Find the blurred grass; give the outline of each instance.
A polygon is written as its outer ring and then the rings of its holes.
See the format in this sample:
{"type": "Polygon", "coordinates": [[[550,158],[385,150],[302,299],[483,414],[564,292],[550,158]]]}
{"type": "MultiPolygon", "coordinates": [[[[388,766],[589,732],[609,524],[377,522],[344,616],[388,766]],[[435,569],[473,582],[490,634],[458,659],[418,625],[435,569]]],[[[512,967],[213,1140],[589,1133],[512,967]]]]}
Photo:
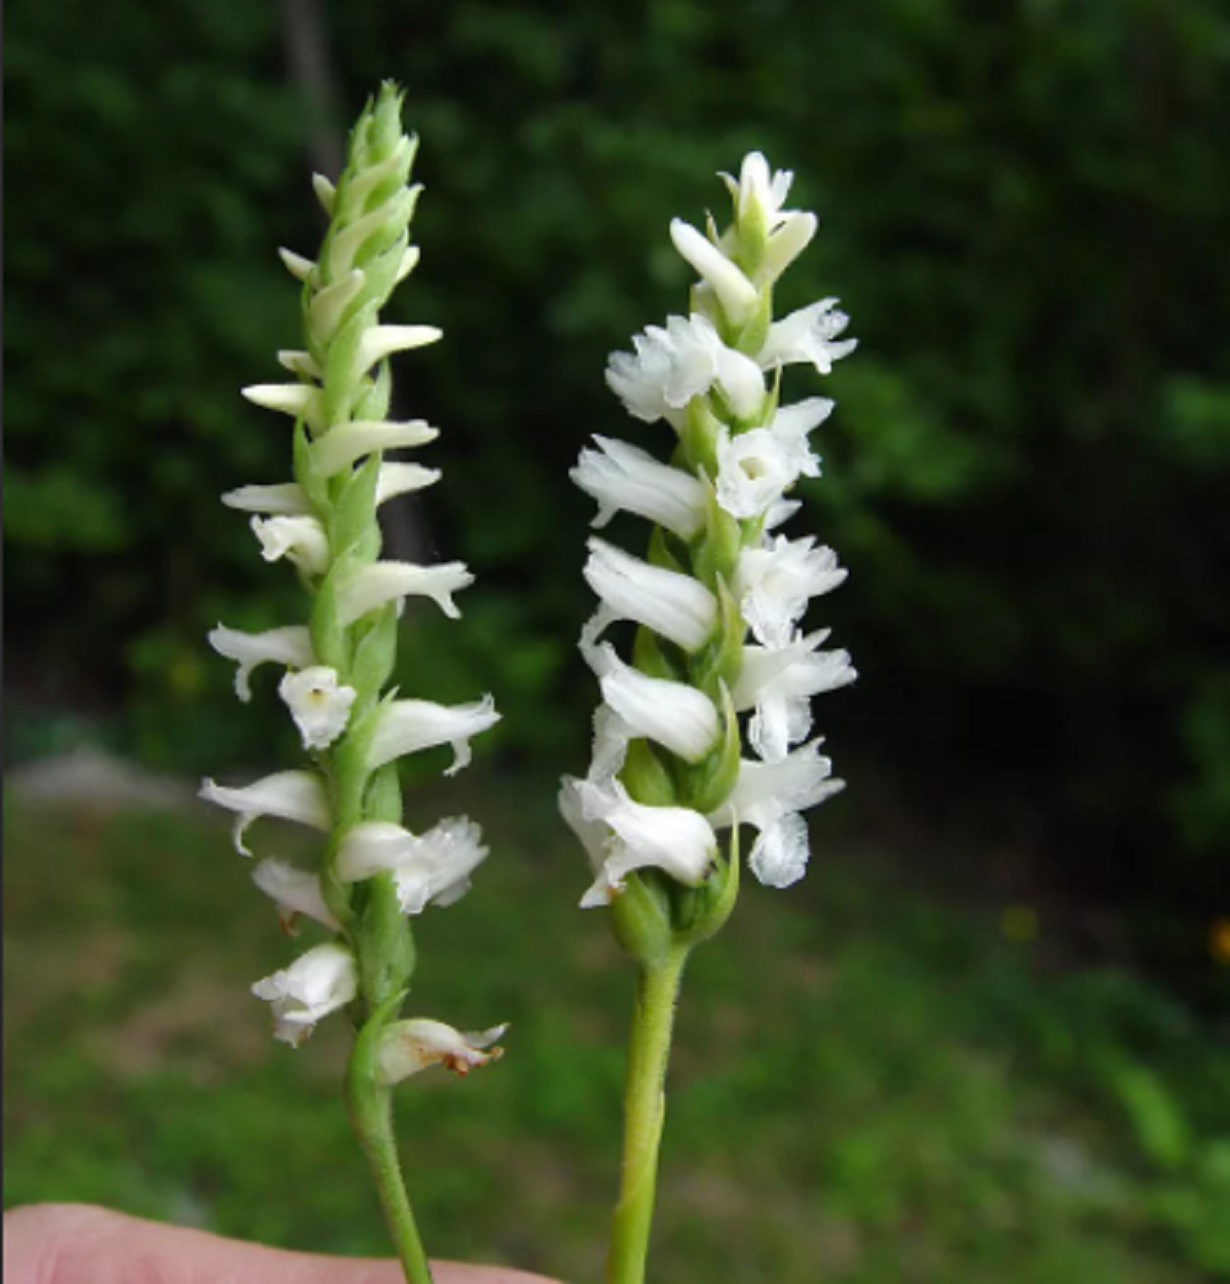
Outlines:
{"type": "MultiPolygon", "coordinates": [[[[671,1087],[653,1278],[666,1281],[1006,1284],[1158,1284],[1230,1276],[1225,1214],[1230,1186],[1230,1059],[1161,999],[1116,972],[1047,977],[1032,964],[1029,946],[1004,939],[997,915],[936,904],[880,853],[842,839],[825,816],[807,883],[783,896],[750,885],[728,930],[696,955],[685,988],[671,1087]]],[[[266,1011],[245,990],[293,954],[213,816],[109,814],[7,800],[5,819],[6,1203],[79,1198],[286,1246],[334,1252],[385,1252],[373,1195],[336,1094],[348,1036],[336,1017],[298,1054],[269,1039],[266,1011]]],[[[616,1174],[622,1046],[632,978],[598,914],[574,910],[586,877],[570,838],[549,809],[550,782],[477,775],[464,784],[415,791],[410,820],[426,825],[448,809],[482,818],[495,853],[464,903],[419,919],[420,971],[408,1011],[472,1029],[511,1020],[505,1060],[463,1083],[434,1072],[412,1082],[399,1098],[399,1125],[411,1188],[434,1255],[512,1263],[575,1281],[600,1279],[606,1216],[616,1174]]],[[[272,825],[256,841],[290,856],[307,848],[303,835],[272,825]]]]}

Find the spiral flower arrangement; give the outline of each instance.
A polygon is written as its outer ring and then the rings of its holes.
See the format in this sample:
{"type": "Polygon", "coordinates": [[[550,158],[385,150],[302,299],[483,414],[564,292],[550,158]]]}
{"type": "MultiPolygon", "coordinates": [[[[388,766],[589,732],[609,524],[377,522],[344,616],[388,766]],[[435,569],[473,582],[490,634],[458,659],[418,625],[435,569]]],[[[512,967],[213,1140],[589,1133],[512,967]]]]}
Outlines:
{"type": "Polygon", "coordinates": [[[634,337],[632,350],[611,355],[606,381],[633,418],[672,429],[666,461],[638,445],[602,436],[583,451],[571,478],[598,503],[597,527],[622,510],[652,523],[643,559],[593,536],[583,574],[600,601],[579,646],[600,687],[591,764],[585,778],[564,778],[559,808],[589,855],[594,877],[580,905],[610,907],[617,937],[641,968],[627,1077],[625,1163],[607,1278],[623,1284],[641,1280],[648,1240],[672,1016],[686,953],[722,925],[738,894],[740,825],[757,831],[747,864],[761,883],[782,889],[802,878],[810,854],[804,812],[842,788],[812,731],[811,698],[855,680],[847,652],[823,649],[829,631],[804,632],[801,623],[811,600],[834,589],[846,577],[832,549],[780,532],[801,505],[787,496],[798,480],[821,472],[808,436],[830,416],[834,402],[822,396],[782,403],[784,367],[806,363],[823,376],[855,346],[834,298],[824,299],[775,321],[772,294],[779,277],[815,235],[815,214],[784,209],[792,179],[754,152],[744,159],[738,179],[723,175],[733,202],[733,221],[720,233],[710,218],[707,234],[676,218],[669,229],[674,247],[697,273],[688,317],[674,316],[634,337]],[[604,635],[622,620],[637,626],[625,659],[604,635]]]}

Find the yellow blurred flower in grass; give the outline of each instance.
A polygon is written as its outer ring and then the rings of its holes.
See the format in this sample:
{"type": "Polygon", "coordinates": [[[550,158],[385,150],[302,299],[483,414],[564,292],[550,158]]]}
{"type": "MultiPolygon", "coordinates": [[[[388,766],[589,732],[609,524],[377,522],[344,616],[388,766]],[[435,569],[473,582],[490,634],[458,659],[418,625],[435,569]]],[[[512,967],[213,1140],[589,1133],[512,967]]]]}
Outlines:
{"type": "Polygon", "coordinates": [[[1209,930],[1209,952],[1215,962],[1224,966],[1230,966],[1230,917],[1223,916],[1212,921],[1209,930]]]}
{"type": "Polygon", "coordinates": [[[1037,938],[1039,926],[1039,918],[1035,908],[1025,905],[1013,905],[1006,908],[1001,915],[1001,930],[1005,938],[1015,943],[1028,944],[1037,938]]]}

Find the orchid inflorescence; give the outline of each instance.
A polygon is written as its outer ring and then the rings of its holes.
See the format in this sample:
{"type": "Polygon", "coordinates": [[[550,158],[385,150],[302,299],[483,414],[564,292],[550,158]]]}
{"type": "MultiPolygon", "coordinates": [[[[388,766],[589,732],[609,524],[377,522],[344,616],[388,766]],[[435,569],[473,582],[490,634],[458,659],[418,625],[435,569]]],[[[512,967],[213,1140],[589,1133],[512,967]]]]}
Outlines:
{"type": "Polygon", "coordinates": [[[846,651],[821,649],[828,631],[804,632],[799,624],[811,599],[836,587],[846,577],[831,549],[778,533],[800,504],[785,497],[798,479],[821,471],[807,436],[830,416],[834,402],[819,396],[781,405],[782,367],[803,362],[825,375],[856,343],[839,337],[848,321],[830,298],[773,321],[774,283],[815,234],[815,215],[782,209],[793,176],[770,171],[763,155],[747,155],[738,180],[724,176],[735,206],[732,225],[720,236],[710,218],[708,237],[677,218],[669,228],[675,248],[702,278],[692,291],[692,312],[634,337],[634,351],[612,354],[606,380],[632,416],[648,423],[664,420],[675,433],[669,463],[634,445],[601,436],[583,452],[571,477],[599,503],[596,527],[622,509],[654,523],[645,560],[594,537],[584,573],[601,604],[582,634],[580,650],[601,684],[592,763],[585,780],[565,779],[560,807],[592,857],[596,878],[581,904],[616,902],[633,870],[663,872],[657,891],[724,883],[730,870],[713,831],[746,823],[759,831],[748,864],[762,883],[783,888],[802,878],[808,857],[808,833],[800,813],[842,788],[816,739],[798,747],[811,730],[810,698],[856,678],[846,651]],[[639,624],[629,664],[601,636],[619,619],[639,624]]]}
{"type": "Polygon", "coordinates": [[[632,416],[649,424],[664,419],[675,435],[666,461],[639,446],[602,436],[582,452],[571,478],[598,503],[599,528],[621,510],[651,522],[646,558],[635,556],[598,537],[591,538],[584,575],[600,602],[582,632],[579,649],[600,684],[591,763],[585,778],[564,778],[559,809],[590,857],[594,878],[580,905],[610,907],[615,936],[639,967],[626,1077],[624,1156],[607,1266],[608,1284],[642,1284],[648,1251],[673,1017],[688,952],[723,926],[738,896],[741,824],[758,831],[747,863],[761,883],[783,889],[803,877],[810,851],[804,812],[842,788],[811,730],[810,698],[855,680],[847,652],[822,649],[829,631],[804,632],[801,623],[811,599],[834,589],[846,576],[831,549],[778,532],[801,504],[785,497],[798,480],[821,471],[808,437],[832,413],[833,401],[819,397],[781,404],[784,366],[804,362],[825,375],[856,343],[840,337],[848,322],[830,297],[774,321],[771,300],[777,279],[815,235],[815,215],[782,209],[792,180],[755,152],[745,157],[738,180],[723,175],[733,200],[733,221],[721,234],[710,217],[707,234],[676,218],[669,229],[675,248],[698,274],[689,312],[633,337],[633,351],[612,354],[606,380],[632,416]],[[603,635],[620,621],[637,626],[628,659],[603,635]],[[723,851],[719,830],[731,831],[723,851]]]}
{"type": "Polygon", "coordinates": [[[247,826],[264,815],[298,822],[329,835],[321,864],[314,872],[271,857],[256,863],[253,880],[275,902],[288,929],[302,916],[322,924],[334,937],[253,986],[253,993],[272,1004],[277,1038],[297,1046],[323,1015],[352,1005],[357,1026],[382,1013],[375,1065],[386,1082],[438,1061],[463,1071],[490,1058],[498,1029],[467,1039],[439,1022],[392,1020],[413,971],[414,951],[406,916],[459,899],[486,853],[478,827],[465,818],[448,818],[421,835],[404,828],[396,760],[424,748],[452,745],[455,772],[470,759],[469,740],[498,721],[491,698],[452,708],[386,690],[396,658],[398,618],[407,595],[429,596],[450,618],[459,614],[452,596],[473,580],[461,561],[432,565],[382,559],[377,507],[390,499],[432,485],[441,474],[416,462],[388,462],[386,451],[428,444],[438,431],[421,420],[391,421],[389,355],[439,340],[435,327],[380,324],[378,312],[419,259],[408,229],[421,187],[408,183],[417,143],[401,130],[401,94],[387,84],[353,131],[347,167],[336,187],[318,175],[313,186],[331,222],[315,263],[283,249],[285,266],[301,283],[305,349],[278,353],[293,381],[244,388],[247,399],[293,419],[293,481],[240,487],[223,496],[224,504],[248,514],[264,559],[292,563],[310,599],[309,621],[250,634],[220,625],[208,637],[214,649],[237,664],[235,688],[240,700],[250,700],[252,670],[269,663],[285,669],[278,689],[313,764],[305,769],[279,772],[240,788],[204,781],[201,796],[236,813],[235,846],[247,856],[247,826]]]}

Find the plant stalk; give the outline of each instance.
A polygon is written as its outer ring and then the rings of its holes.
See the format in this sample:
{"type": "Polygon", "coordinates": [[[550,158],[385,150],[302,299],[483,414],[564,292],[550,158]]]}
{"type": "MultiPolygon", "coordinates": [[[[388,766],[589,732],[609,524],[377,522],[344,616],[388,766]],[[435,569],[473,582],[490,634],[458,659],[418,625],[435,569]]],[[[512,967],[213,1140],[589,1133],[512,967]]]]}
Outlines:
{"type": "Polygon", "coordinates": [[[381,1013],[360,1032],[347,1073],[346,1093],[352,1125],[368,1159],[388,1227],[407,1284],[433,1284],[431,1268],[421,1241],[402,1175],[393,1128],[391,1090],[376,1079],[373,1052],[384,1021],[381,1013]]]}
{"type": "Polygon", "coordinates": [[[662,959],[640,963],[625,1082],[625,1122],[623,1161],[619,1201],[614,1212],[607,1266],[607,1284],[643,1284],[653,1215],[658,1158],[665,1111],[665,1078],[670,1050],[674,1013],[688,949],[674,945],[662,959]]]}

